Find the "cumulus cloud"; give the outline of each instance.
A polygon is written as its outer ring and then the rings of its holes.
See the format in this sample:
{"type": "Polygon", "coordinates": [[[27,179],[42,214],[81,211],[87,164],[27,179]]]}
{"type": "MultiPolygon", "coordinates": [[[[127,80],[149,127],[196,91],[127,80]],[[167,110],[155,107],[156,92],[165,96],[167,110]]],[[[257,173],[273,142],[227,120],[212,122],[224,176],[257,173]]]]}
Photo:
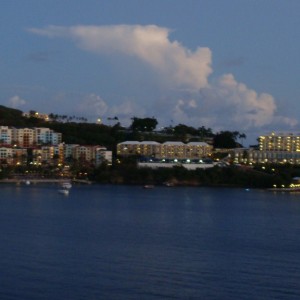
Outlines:
{"type": "Polygon", "coordinates": [[[169,99],[156,105],[161,105],[162,115],[166,111],[168,107],[172,107],[170,111],[170,119],[176,120],[179,123],[190,124],[194,126],[199,126],[204,125],[212,128],[215,130],[236,129],[249,130],[252,128],[266,128],[269,126],[293,127],[297,125],[297,120],[283,116],[277,115],[277,107],[274,99],[270,94],[264,93],[259,94],[252,89],[248,88],[245,84],[237,82],[232,74],[225,74],[219,78],[216,82],[211,83],[209,87],[202,89],[200,93],[195,93],[192,95],[185,94],[179,98],[169,99]]]}
{"type": "Polygon", "coordinates": [[[18,108],[26,104],[26,101],[17,95],[16,95],[12,97],[8,100],[8,105],[13,108],[18,108]]]}
{"type": "Polygon", "coordinates": [[[131,124],[131,119],[133,116],[137,116],[141,117],[145,115],[146,111],[141,105],[132,100],[126,100],[120,104],[110,105],[102,99],[102,97],[94,93],[90,94],[86,95],[80,101],[76,108],[76,113],[85,114],[88,118],[92,122],[99,118],[103,119],[104,124],[105,122],[104,120],[112,118],[116,116],[121,123],[126,126],[131,124]]]}
{"type": "MultiPolygon", "coordinates": [[[[178,42],[170,39],[170,29],[152,25],[145,26],[135,25],[117,25],[115,26],[73,26],[69,27],[51,26],[42,29],[36,28],[28,29],[32,33],[53,38],[57,37],[70,39],[75,42],[78,47],[87,51],[103,55],[112,55],[121,54],[138,59],[148,65],[159,75],[170,83],[164,91],[164,101],[155,101],[151,111],[151,104],[128,100],[110,107],[101,97],[94,94],[89,95],[78,107],[83,112],[96,113],[100,116],[107,115],[128,117],[129,115],[143,117],[147,112],[161,118],[189,124],[195,126],[208,126],[214,129],[239,129],[244,130],[254,128],[260,128],[274,125],[281,126],[295,126],[298,121],[278,114],[276,103],[272,95],[265,93],[258,93],[243,83],[237,81],[232,74],[225,74],[213,82],[209,82],[209,77],[212,73],[212,54],[210,48],[200,47],[193,51],[185,47],[178,42]]],[[[242,60],[237,61],[240,65],[242,60]]]]}
{"type": "Polygon", "coordinates": [[[252,126],[257,127],[262,126],[268,124],[272,122],[272,118],[276,111],[276,105],[274,99],[271,95],[264,93],[259,95],[253,90],[248,88],[245,84],[237,82],[232,74],[226,74],[221,77],[218,84],[214,90],[217,94],[217,98],[224,103],[227,107],[226,111],[232,111],[232,119],[235,123],[239,124],[243,124],[247,128],[252,126]]]}
{"type": "Polygon", "coordinates": [[[175,85],[186,88],[199,89],[208,85],[208,76],[212,73],[211,64],[211,52],[209,48],[202,47],[195,50],[194,52],[184,47],[177,41],[170,41],[169,37],[170,29],[160,27],[153,25],[144,26],[136,25],[118,25],[114,26],[74,26],[70,27],[50,26],[43,29],[32,28],[28,30],[33,33],[53,38],[58,37],[71,38],[83,49],[97,53],[120,53],[136,57],[144,62],[148,64],[160,73],[170,79],[175,85]]]}
{"type": "Polygon", "coordinates": [[[104,100],[98,95],[97,95],[93,93],[92,94],[86,95],[82,101],[81,101],[77,107],[77,111],[84,113],[89,116],[102,117],[106,114],[108,110],[108,106],[104,100]]]}
{"type": "Polygon", "coordinates": [[[133,101],[127,100],[126,101],[122,103],[119,105],[115,105],[110,108],[110,110],[109,110],[112,115],[118,115],[126,117],[127,116],[132,116],[137,115],[135,116],[144,115],[145,113],[145,109],[144,109],[139,105],[133,101]]]}

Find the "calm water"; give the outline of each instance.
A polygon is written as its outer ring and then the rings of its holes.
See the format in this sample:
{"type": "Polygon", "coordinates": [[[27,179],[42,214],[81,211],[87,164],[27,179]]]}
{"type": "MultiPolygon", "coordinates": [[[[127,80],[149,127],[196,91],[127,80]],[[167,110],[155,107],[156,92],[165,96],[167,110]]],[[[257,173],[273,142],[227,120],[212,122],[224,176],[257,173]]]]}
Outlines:
{"type": "Polygon", "coordinates": [[[0,299],[135,299],[300,299],[300,194],[274,194],[270,192],[238,189],[180,188],[157,187],[146,191],[140,187],[112,186],[74,186],[69,196],[58,195],[57,186],[26,186],[0,185],[0,299]]]}

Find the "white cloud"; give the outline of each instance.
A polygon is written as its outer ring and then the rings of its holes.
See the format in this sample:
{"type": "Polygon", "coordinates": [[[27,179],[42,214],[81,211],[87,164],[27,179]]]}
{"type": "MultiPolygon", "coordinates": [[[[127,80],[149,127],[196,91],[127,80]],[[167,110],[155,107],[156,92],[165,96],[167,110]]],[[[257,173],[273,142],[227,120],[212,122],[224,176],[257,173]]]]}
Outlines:
{"type": "Polygon", "coordinates": [[[271,123],[276,110],[276,105],[274,99],[271,95],[264,93],[259,95],[253,90],[248,88],[245,84],[237,82],[232,74],[226,74],[221,77],[215,89],[216,92],[221,104],[226,105],[226,111],[230,111],[232,114],[232,121],[238,124],[243,124],[245,128],[252,127],[250,126],[259,127],[271,123]]]}
{"type": "Polygon", "coordinates": [[[237,81],[232,74],[226,74],[213,82],[209,82],[209,76],[212,72],[212,54],[210,48],[200,47],[193,51],[183,46],[177,41],[170,41],[170,29],[151,25],[147,26],[133,25],[118,25],[114,26],[74,26],[70,27],[50,26],[43,29],[31,28],[30,32],[52,38],[58,37],[71,39],[82,49],[99,54],[112,55],[120,54],[139,59],[149,66],[166,81],[172,84],[159,91],[165,93],[159,97],[165,101],[156,101],[152,104],[141,98],[142,104],[137,101],[127,100],[120,104],[116,104],[110,107],[101,97],[94,94],[89,95],[78,107],[79,111],[102,116],[117,116],[127,120],[133,116],[144,117],[147,113],[167,122],[172,119],[175,123],[183,123],[195,126],[207,126],[215,130],[219,129],[250,130],[254,128],[260,129],[273,126],[280,127],[292,127],[298,124],[296,120],[278,114],[276,102],[272,95],[265,93],[258,93],[243,83],[237,81]]]}
{"type": "Polygon", "coordinates": [[[97,53],[120,53],[138,58],[152,67],[158,72],[173,82],[177,86],[186,88],[199,89],[208,86],[208,76],[212,73],[211,64],[211,52],[209,48],[199,48],[193,52],[186,48],[176,41],[170,41],[169,37],[170,29],[160,27],[153,25],[144,26],[136,25],[117,25],[115,26],[78,26],[68,27],[50,26],[43,29],[28,29],[33,33],[50,37],[66,37],[74,39],[80,48],[97,53]]]}
{"type": "Polygon", "coordinates": [[[125,100],[124,102],[118,105],[113,105],[109,110],[109,115],[113,117],[113,116],[117,116],[120,122],[123,126],[129,126],[132,122],[131,118],[135,116],[138,117],[146,117],[146,110],[141,105],[137,103],[132,100],[125,100]]]}
{"type": "Polygon", "coordinates": [[[88,117],[89,121],[93,122],[100,117],[105,124],[109,118],[117,117],[119,122],[121,122],[123,126],[127,126],[131,124],[131,119],[133,116],[144,117],[146,112],[144,108],[143,108],[138,104],[131,100],[126,100],[120,104],[117,104],[109,106],[99,95],[93,93],[85,95],[81,101],[80,99],[78,104],[75,110],[76,113],[83,114],[88,117]]]}
{"type": "Polygon", "coordinates": [[[26,101],[17,95],[16,95],[12,97],[8,100],[8,105],[13,108],[18,108],[26,104],[26,101]]]}
{"type": "MultiPolygon", "coordinates": [[[[193,126],[205,126],[213,128],[215,131],[228,129],[233,130],[249,130],[252,128],[265,128],[273,126],[286,128],[297,126],[297,120],[279,115],[277,113],[277,107],[274,99],[270,94],[264,93],[259,94],[252,89],[248,88],[245,84],[237,82],[232,74],[225,74],[207,88],[202,89],[201,92],[190,95],[186,94],[178,98],[170,99],[160,103],[161,107],[160,117],[162,118],[166,111],[170,113],[168,120],[172,119],[179,123],[189,124],[193,126]]],[[[155,106],[159,105],[157,102],[155,106]]]]}
{"type": "Polygon", "coordinates": [[[81,101],[77,107],[77,111],[84,113],[89,116],[92,116],[96,118],[98,117],[102,117],[106,114],[108,110],[108,106],[104,100],[98,95],[91,93],[93,94],[86,95],[83,100],[84,101],[81,101]]]}

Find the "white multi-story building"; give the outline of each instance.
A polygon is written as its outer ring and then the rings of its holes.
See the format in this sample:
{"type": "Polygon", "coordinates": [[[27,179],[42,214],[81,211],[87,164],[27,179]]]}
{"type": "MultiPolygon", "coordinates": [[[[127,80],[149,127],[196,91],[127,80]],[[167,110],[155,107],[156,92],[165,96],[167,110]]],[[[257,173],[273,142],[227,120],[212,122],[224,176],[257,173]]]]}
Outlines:
{"type": "Polygon", "coordinates": [[[48,128],[34,128],[34,132],[35,136],[34,135],[35,142],[37,145],[46,144],[53,145],[57,145],[61,143],[62,141],[62,134],[60,133],[55,132],[52,130],[48,128]]]}
{"type": "Polygon", "coordinates": [[[12,129],[7,126],[0,126],[0,144],[4,144],[9,145],[12,143],[12,129]]]}
{"type": "Polygon", "coordinates": [[[74,148],[79,146],[79,144],[66,144],[63,142],[58,145],[58,151],[60,163],[65,163],[63,162],[67,161],[73,157],[73,150],[74,148]]]}
{"type": "Polygon", "coordinates": [[[117,144],[117,155],[122,156],[141,155],[139,156],[151,157],[161,159],[197,159],[207,157],[211,155],[213,147],[204,142],[191,142],[186,144],[182,142],[177,142],[169,141],[161,144],[157,142],[151,141],[137,142],[139,141],[128,141],[117,144]]]}
{"type": "Polygon", "coordinates": [[[261,135],[259,138],[259,150],[264,151],[277,151],[296,152],[300,152],[300,133],[275,133],[273,132],[267,135],[261,135]]]}
{"type": "Polygon", "coordinates": [[[48,128],[19,128],[4,126],[0,126],[0,144],[12,145],[16,145],[22,147],[28,148],[37,145],[41,145],[45,144],[50,145],[57,145],[62,142],[62,134],[54,131],[48,128]]]}
{"type": "Polygon", "coordinates": [[[105,147],[97,147],[95,150],[95,166],[99,166],[100,165],[104,162],[108,162],[106,163],[110,165],[112,164],[112,151],[108,151],[105,147]]]}
{"type": "Polygon", "coordinates": [[[126,156],[137,155],[141,154],[140,142],[136,141],[127,141],[117,144],[117,155],[126,156]]]}
{"type": "Polygon", "coordinates": [[[185,149],[186,151],[186,144],[185,144],[181,142],[175,142],[170,141],[163,143],[161,146],[160,158],[172,159],[175,158],[186,158],[185,149]]]}
{"type": "Polygon", "coordinates": [[[0,147],[0,160],[6,159],[8,158],[12,158],[13,156],[13,149],[10,147],[0,147]]]}
{"type": "Polygon", "coordinates": [[[78,145],[73,148],[72,153],[72,158],[77,160],[83,163],[89,163],[96,166],[100,165],[102,162],[107,161],[110,165],[112,162],[112,152],[107,150],[105,147],[102,147],[98,145],[78,145]]]}
{"type": "Polygon", "coordinates": [[[273,132],[267,135],[261,135],[259,138],[259,150],[251,149],[233,149],[233,155],[234,161],[237,163],[255,164],[256,163],[262,164],[267,163],[279,163],[283,164],[287,163],[294,164],[300,164],[300,133],[277,133],[273,132]]]}
{"type": "Polygon", "coordinates": [[[35,141],[35,133],[34,129],[30,128],[12,128],[12,134],[13,132],[12,139],[12,143],[17,145],[21,147],[29,147],[33,145],[35,141]]]}

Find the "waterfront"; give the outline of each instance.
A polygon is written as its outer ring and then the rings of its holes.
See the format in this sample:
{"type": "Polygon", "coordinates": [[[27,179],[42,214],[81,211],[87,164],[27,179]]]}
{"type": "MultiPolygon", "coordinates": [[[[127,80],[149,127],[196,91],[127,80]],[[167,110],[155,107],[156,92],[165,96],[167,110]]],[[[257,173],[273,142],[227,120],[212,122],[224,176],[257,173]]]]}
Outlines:
{"type": "Polygon", "coordinates": [[[58,194],[56,185],[1,185],[0,211],[1,241],[0,260],[1,274],[0,299],[180,299],[298,299],[300,295],[300,255],[299,251],[300,237],[300,194],[274,193],[261,190],[194,188],[177,188],[157,187],[143,190],[140,186],[74,185],[68,197],[58,194]]]}

